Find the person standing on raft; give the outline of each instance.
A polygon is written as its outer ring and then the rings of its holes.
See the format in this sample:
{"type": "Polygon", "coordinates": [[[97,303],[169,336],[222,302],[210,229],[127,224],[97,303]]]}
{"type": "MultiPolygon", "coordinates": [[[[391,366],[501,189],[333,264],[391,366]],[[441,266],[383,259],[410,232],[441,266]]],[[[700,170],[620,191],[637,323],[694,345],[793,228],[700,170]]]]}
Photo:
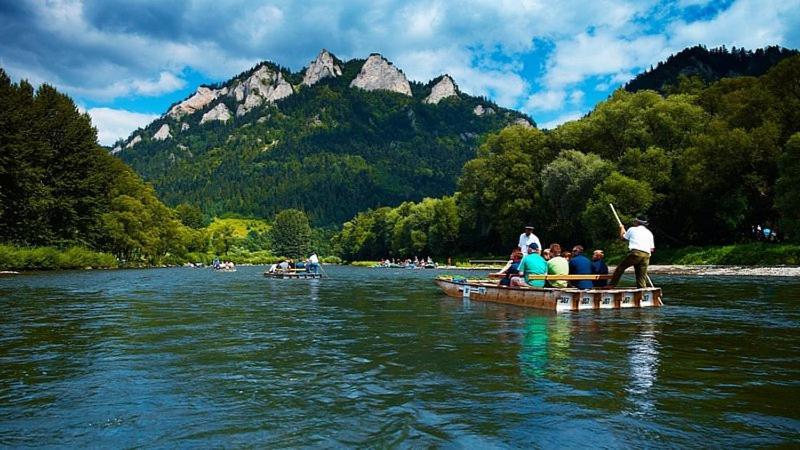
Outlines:
{"type": "Polygon", "coordinates": [[[616,286],[627,268],[633,266],[635,271],[637,288],[646,288],[648,278],[647,271],[651,254],[654,250],[654,238],[652,232],[645,227],[648,223],[646,219],[643,215],[639,215],[634,220],[634,225],[627,230],[621,224],[619,228],[620,234],[620,238],[628,241],[629,251],[628,255],[618,264],[610,281],[608,287],[612,288],[616,286]]]}

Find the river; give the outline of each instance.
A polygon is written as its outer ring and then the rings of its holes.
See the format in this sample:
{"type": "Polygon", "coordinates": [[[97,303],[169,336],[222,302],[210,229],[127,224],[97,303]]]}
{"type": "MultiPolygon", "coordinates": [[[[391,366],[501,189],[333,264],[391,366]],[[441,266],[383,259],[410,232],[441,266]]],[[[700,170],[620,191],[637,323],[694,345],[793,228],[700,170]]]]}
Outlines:
{"type": "Polygon", "coordinates": [[[653,280],[664,289],[666,307],[653,309],[553,313],[444,297],[431,280],[437,271],[326,267],[327,280],[274,280],[261,277],[261,267],[243,267],[233,274],[187,268],[39,273],[0,278],[0,447],[274,447],[545,447],[747,447],[780,444],[797,445],[800,436],[800,279],[656,276],[653,280]]]}

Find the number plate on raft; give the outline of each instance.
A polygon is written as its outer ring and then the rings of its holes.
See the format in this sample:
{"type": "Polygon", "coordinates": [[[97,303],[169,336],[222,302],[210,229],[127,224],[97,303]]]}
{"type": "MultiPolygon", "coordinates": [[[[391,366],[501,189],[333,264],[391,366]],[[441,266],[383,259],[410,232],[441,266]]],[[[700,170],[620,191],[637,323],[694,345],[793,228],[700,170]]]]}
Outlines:
{"type": "Polygon", "coordinates": [[[632,293],[624,293],[622,296],[620,307],[623,308],[628,308],[633,307],[635,306],[634,299],[634,294],[632,293]]]}
{"type": "Polygon", "coordinates": [[[486,288],[484,287],[463,286],[463,288],[459,288],[462,292],[462,297],[465,298],[469,298],[473,292],[479,295],[485,295],[486,293],[486,288]]]}
{"type": "Polygon", "coordinates": [[[573,302],[573,294],[567,293],[561,293],[556,299],[556,311],[565,311],[572,310],[573,302]]]}

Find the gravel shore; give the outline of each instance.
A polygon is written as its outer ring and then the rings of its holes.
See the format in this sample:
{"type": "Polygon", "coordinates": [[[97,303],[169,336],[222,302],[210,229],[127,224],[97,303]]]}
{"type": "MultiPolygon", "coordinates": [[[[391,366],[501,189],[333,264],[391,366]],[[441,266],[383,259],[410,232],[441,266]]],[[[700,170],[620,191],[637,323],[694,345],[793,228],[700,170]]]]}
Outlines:
{"type": "Polygon", "coordinates": [[[689,275],[740,276],[760,276],[783,277],[800,277],[800,266],[733,266],[711,265],[650,265],[648,271],[649,273],[658,274],[689,275]]]}

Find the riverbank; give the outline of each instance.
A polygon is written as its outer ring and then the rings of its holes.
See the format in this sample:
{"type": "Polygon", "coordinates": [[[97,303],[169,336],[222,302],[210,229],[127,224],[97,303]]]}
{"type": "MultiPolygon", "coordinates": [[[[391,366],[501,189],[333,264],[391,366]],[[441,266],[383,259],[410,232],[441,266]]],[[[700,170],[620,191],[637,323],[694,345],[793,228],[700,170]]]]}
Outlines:
{"type": "MultiPolygon", "coordinates": [[[[22,247],[0,244],[0,271],[12,272],[19,271],[91,269],[142,268],[180,266],[187,264],[210,265],[217,255],[210,253],[190,253],[184,256],[168,255],[155,263],[149,263],[145,261],[127,262],[121,262],[112,254],[95,251],[77,246],[61,249],[54,247],[22,247]]],[[[249,252],[245,250],[218,256],[222,261],[231,261],[237,265],[267,265],[277,263],[287,258],[272,255],[265,251],[249,252]]],[[[337,257],[323,257],[320,262],[331,264],[341,263],[341,259],[337,257]]]]}

